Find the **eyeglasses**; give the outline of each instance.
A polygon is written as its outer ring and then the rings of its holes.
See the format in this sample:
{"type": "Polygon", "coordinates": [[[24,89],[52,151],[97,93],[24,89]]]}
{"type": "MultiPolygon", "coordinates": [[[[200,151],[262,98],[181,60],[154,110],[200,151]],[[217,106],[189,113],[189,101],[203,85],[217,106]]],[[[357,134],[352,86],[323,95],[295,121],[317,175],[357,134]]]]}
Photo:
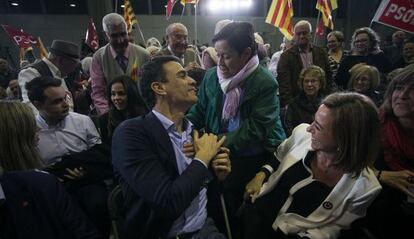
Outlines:
{"type": "Polygon", "coordinates": [[[369,39],[359,39],[357,40],[353,41],[356,43],[361,43],[369,41],[369,39]]]}

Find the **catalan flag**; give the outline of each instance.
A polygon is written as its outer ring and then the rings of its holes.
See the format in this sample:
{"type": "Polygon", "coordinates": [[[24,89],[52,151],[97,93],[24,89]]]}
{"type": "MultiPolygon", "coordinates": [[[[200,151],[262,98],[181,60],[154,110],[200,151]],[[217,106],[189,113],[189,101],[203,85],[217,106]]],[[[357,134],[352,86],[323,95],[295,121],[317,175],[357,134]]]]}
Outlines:
{"type": "Polygon", "coordinates": [[[132,7],[129,0],[125,0],[124,3],[124,18],[127,24],[127,27],[128,33],[131,33],[133,29],[133,25],[138,23],[132,7]]]}
{"type": "Polygon", "coordinates": [[[318,0],[316,5],[316,9],[317,9],[321,12],[322,16],[322,20],[325,26],[333,30],[334,28],[332,17],[332,11],[338,8],[337,1],[338,0],[318,0]]]}
{"type": "Polygon", "coordinates": [[[290,40],[293,38],[293,30],[292,21],[291,21],[294,13],[293,10],[292,0],[273,0],[272,2],[265,22],[275,26],[279,28],[279,29],[286,38],[290,40]]]}
{"type": "Polygon", "coordinates": [[[198,2],[198,0],[182,0],[180,1],[181,5],[185,6],[183,5],[187,4],[197,4],[198,2]]]}

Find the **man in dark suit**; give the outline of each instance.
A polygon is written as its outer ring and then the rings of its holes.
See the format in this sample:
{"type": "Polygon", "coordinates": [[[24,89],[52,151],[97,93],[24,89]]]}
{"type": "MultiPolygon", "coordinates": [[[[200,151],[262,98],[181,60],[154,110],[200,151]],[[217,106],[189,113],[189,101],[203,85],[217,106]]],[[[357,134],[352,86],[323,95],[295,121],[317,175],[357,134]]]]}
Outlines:
{"type": "Polygon", "coordinates": [[[290,103],[293,98],[299,94],[300,90],[298,85],[299,75],[302,69],[308,68],[311,65],[315,65],[320,67],[325,71],[326,79],[326,88],[328,92],[334,88],[332,78],[332,74],[330,69],[328,56],[325,50],[311,44],[311,37],[312,31],[311,24],[307,21],[301,19],[294,27],[294,33],[293,46],[281,54],[277,68],[277,79],[279,84],[280,102],[281,107],[283,107],[290,103]]]}
{"type": "Polygon", "coordinates": [[[210,134],[203,134],[200,138],[196,130],[192,139],[192,123],[185,118],[185,114],[190,106],[197,101],[195,81],[189,77],[177,58],[172,56],[161,56],[154,58],[142,66],[140,76],[140,89],[145,100],[153,110],[145,116],[125,121],[116,130],[113,137],[112,152],[114,169],[124,194],[126,216],[123,231],[127,238],[203,238],[214,239],[225,238],[216,228],[212,219],[208,218],[206,209],[207,197],[206,192],[209,181],[214,180],[213,173],[218,180],[224,180],[230,171],[229,151],[221,147],[226,137],[218,140],[217,136],[210,134]]]}

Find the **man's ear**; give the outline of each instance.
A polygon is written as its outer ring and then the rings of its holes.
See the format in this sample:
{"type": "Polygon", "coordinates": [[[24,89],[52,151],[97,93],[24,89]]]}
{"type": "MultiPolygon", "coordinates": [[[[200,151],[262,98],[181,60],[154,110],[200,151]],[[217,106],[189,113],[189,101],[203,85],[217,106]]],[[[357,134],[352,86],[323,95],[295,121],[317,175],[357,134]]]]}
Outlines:
{"type": "Polygon", "coordinates": [[[163,84],[159,82],[154,82],[152,83],[151,84],[151,88],[157,96],[158,95],[166,95],[165,88],[163,84]]]}

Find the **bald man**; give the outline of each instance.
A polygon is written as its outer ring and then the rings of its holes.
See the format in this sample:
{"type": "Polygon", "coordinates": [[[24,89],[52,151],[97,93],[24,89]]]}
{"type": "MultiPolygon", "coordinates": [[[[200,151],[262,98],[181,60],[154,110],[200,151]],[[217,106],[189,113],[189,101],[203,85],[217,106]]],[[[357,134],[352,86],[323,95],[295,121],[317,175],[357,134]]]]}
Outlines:
{"type": "Polygon", "coordinates": [[[185,25],[178,23],[172,23],[166,28],[165,37],[167,45],[154,55],[159,56],[172,55],[178,57],[186,68],[188,70],[195,67],[199,67],[201,62],[200,58],[198,54],[194,48],[188,45],[188,31],[185,25]]]}

